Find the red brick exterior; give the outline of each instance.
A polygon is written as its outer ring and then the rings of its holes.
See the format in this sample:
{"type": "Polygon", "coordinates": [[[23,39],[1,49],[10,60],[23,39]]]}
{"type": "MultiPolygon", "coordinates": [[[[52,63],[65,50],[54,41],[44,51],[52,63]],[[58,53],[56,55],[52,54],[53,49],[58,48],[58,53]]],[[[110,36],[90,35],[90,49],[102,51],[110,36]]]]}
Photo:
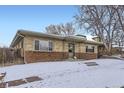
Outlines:
{"type": "Polygon", "coordinates": [[[25,54],[25,61],[28,63],[36,62],[43,61],[52,61],[63,60],[68,58],[68,53],[64,52],[46,52],[32,51],[26,51],[25,54]]]}
{"type": "Polygon", "coordinates": [[[96,59],[97,57],[97,53],[75,53],[75,55],[77,58],[78,59],[86,59],[87,60],[92,59],[96,59]]]}
{"type": "MultiPolygon", "coordinates": [[[[69,57],[67,52],[45,52],[31,51],[26,51],[25,54],[25,61],[28,63],[36,62],[45,61],[56,61],[61,60],[68,59],[68,57],[69,57]]],[[[95,53],[75,53],[75,56],[79,59],[93,59],[97,58],[97,54],[95,53]]]]}

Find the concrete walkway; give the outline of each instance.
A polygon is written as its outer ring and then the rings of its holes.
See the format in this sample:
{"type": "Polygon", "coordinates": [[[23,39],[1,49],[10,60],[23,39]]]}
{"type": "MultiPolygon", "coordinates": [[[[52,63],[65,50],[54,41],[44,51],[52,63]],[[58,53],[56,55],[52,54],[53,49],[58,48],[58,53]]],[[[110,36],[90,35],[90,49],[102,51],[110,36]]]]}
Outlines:
{"type": "Polygon", "coordinates": [[[22,79],[21,79],[10,81],[5,82],[1,83],[0,84],[0,88],[5,88],[9,87],[16,86],[28,83],[41,80],[43,79],[37,76],[31,76],[33,77],[29,77],[22,79]]]}

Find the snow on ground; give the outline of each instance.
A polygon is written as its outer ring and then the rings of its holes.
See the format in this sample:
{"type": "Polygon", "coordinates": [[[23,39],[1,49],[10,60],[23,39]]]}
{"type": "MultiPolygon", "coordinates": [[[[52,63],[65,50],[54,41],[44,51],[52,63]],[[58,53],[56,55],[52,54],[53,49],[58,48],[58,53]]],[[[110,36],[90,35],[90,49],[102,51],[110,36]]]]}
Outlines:
{"type": "Polygon", "coordinates": [[[27,77],[34,76],[38,76],[42,78],[43,80],[25,84],[17,86],[15,87],[33,87],[37,88],[42,87],[59,88],[57,87],[64,88],[71,88],[73,87],[78,88],[85,87],[83,88],[91,87],[89,88],[98,87],[96,88],[103,87],[119,87],[124,86],[124,60],[110,59],[93,59],[95,60],[80,61],[76,61],[72,62],[68,61],[48,62],[44,62],[28,64],[11,66],[7,67],[0,68],[0,72],[7,72],[7,77],[6,75],[5,81],[15,80],[27,77]],[[88,66],[85,64],[84,63],[87,62],[95,62],[99,65],[95,66],[88,66]]]}

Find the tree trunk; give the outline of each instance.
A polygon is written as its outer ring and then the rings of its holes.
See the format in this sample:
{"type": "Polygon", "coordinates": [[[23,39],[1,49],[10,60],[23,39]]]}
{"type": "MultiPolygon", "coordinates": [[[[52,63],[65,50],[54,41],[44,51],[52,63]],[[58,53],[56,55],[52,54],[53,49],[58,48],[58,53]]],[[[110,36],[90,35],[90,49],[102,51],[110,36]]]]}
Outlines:
{"type": "Polygon", "coordinates": [[[112,50],[112,44],[110,42],[108,46],[106,43],[104,44],[106,49],[106,54],[109,56],[113,55],[112,54],[111,48],[112,50]]]}

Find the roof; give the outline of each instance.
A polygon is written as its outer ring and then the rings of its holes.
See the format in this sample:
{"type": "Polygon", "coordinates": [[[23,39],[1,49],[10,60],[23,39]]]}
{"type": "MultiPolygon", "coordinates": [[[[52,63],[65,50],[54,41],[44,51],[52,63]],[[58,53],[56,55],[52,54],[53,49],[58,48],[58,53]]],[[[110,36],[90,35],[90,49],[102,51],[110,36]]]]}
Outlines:
{"type": "Polygon", "coordinates": [[[18,30],[18,32],[16,32],[24,36],[31,36],[42,37],[46,37],[58,39],[63,39],[63,37],[59,35],[50,34],[39,32],[26,30],[18,30]]]}
{"type": "Polygon", "coordinates": [[[45,38],[55,39],[62,40],[71,41],[78,42],[82,42],[90,44],[102,44],[102,43],[94,41],[86,40],[86,38],[84,38],[77,36],[62,36],[53,34],[49,34],[40,32],[25,30],[18,30],[14,38],[13,39],[11,44],[10,47],[14,47],[13,46],[17,44],[15,43],[19,43],[17,42],[26,36],[40,37],[45,38]]]}

